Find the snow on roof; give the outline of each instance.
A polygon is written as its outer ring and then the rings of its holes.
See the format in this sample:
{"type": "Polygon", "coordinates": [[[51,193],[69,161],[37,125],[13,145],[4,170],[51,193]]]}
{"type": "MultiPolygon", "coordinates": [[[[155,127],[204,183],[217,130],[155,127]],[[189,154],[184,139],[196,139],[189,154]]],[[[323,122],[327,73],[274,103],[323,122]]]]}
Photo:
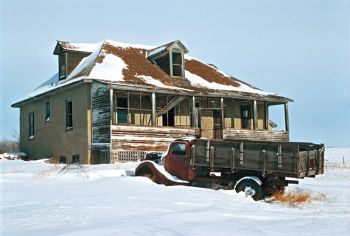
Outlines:
{"type": "Polygon", "coordinates": [[[57,74],[40,86],[25,98],[25,100],[65,85],[75,82],[84,78],[122,85],[168,89],[186,92],[190,91],[207,94],[214,94],[221,93],[238,95],[243,93],[252,94],[263,96],[274,96],[274,94],[263,91],[255,87],[237,79],[221,71],[214,66],[210,65],[195,58],[185,55],[185,78],[179,77],[171,77],[159,67],[151,62],[146,56],[151,52],[156,53],[165,45],[157,47],[144,45],[130,44],[117,42],[110,40],[106,40],[102,42],[89,44],[83,43],[71,43],[59,41],[58,43],[64,50],[83,51],[91,54],[84,58],[65,80],[59,81],[57,74]]]}
{"type": "Polygon", "coordinates": [[[58,44],[61,45],[62,48],[66,50],[73,51],[90,52],[94,52],[98,46],[98,43],[74,43],[68,42],[58,41],[58,44]]]}

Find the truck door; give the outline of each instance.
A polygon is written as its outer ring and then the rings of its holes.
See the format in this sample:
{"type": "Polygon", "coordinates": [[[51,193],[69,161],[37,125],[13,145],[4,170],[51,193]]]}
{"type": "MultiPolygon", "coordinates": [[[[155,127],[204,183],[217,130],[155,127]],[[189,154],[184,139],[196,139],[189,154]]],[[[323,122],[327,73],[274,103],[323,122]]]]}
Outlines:
{"type": "Polygon", "coordinates": [[[183,180],[187,180],[187,173],[188,165],[187,160],[186,143],[180,142],[175,142],[171,144],[170,153],[170,173],[183,180]]]}

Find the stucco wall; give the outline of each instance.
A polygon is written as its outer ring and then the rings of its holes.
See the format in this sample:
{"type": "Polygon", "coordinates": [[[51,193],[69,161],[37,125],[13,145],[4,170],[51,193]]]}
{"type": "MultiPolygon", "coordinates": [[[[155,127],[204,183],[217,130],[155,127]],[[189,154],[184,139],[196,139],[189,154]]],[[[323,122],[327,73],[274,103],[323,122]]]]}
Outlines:
{"type": "Polygon", "coordinates": [[[90,163],[90,153],[89,149],[91,137],[91,128],[88,121],[90,118],[90,84],[84,84],[73,86],[71,88],[60,91],[44,97],[38,100],[22,105],[20,109],[20,146],[21,150],[29,155],[31,159],[36,159],[53,157],[58,160],[61,156],[65,156],[68,162],[72,162],[72,155],[79,154],[81,163],[90,163]],[[66,115],[65,108],[66,100],[71,100],[73,109],[73,129],[66,129],[66,115]],[[34,111],[34,138],[29,139],[29,128],[28,113],[34,111]],[[45,103],[50,102],[51,111],[50,122],[45,121],[45,103]]]}

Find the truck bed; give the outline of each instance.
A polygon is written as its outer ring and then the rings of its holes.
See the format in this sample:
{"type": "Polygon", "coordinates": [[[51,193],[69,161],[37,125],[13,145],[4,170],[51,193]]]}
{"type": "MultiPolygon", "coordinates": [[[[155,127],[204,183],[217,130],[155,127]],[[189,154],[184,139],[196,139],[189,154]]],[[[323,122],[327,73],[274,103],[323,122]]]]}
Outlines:
{"type": "Polygon", "coordinates": [[[263,176],[270,175],[295,178],[313,177],[316,175],[324,173],[324,144],[318,144],[299,142],[276,142],[260,141],[234,140],[212,140],[198,139],[193,141],[191,167],[206,167],[213,171],[220,169],[226,169],[232,173],[239,172],[254,172],[263,176]]]}

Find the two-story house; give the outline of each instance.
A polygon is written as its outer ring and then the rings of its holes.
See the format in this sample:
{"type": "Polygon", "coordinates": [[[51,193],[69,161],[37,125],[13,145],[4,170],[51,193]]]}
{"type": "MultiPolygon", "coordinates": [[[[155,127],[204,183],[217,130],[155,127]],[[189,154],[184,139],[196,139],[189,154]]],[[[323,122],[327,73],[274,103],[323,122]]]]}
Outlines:
{"type": "Polygon", "coordinates": [[[11,105],[20,109],[20,148],[33,159],[52,158],[69,163],[75,162],[96,164],[138,159],[148,151],[163,152],[167,147],[168,143],[177,138],[188,135],[198,135],[210,139],[242,139],[284,141],[289,141],[288,124],[288,103],[291,99],[266,92],[224,73],[213,65],[205,63],[188,55],[188,49],[178,40],[156,47],[120,43],[108,40],[94,44],[71,43],[58,41],[53,53],[58,56],[58,73],[23,99],[11,105]],[[280,105],[284,106],[285,128],[281,131],[273,131],[269,117],[269,107],[280,105]]]}

